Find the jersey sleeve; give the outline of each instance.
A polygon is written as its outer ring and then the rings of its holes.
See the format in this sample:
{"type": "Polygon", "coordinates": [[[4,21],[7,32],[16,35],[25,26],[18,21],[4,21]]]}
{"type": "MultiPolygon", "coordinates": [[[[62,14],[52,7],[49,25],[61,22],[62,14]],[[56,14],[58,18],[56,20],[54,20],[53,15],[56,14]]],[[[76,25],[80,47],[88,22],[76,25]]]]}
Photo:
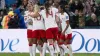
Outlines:
{"type": "Polygon", "coordinates": [[[56,13],[58,13],[58,9],[57,8],[53,8],[53,11],[56,13]]]}
{"type": "Polygon", "coordinates": [[[65,21],[68,21],[69,20],[69,16],[66,12],[65,14],[65,21]]]}
{"type": "Polygon", "coordinates": [[[39,13],[41,17],[42,16],[44,19],[45,17],[45,10],[41,10],[39,13]]]}
{"type": "Polygon", "coordinates": [[[42,10],[38,13],[41,15],[42,15],[46,12],[43,10],[42,10]]]}

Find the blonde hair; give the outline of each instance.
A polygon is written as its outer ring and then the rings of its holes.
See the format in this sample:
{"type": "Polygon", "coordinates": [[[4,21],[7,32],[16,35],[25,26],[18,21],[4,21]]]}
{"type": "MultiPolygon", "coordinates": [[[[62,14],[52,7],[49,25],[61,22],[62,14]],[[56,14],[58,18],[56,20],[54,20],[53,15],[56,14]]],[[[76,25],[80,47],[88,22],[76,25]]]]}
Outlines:
{"type": "Polygon", "coordinates": [[[40,7],[36,4],[34,6],[34,12],[36,12],[40,11],[40,7]]]}
{"type": "Polygon", "coordinates": [[[9,11],[8,14],[9,16],[13,16],[14,14],[14,12],[13,11],[9,11]]]}

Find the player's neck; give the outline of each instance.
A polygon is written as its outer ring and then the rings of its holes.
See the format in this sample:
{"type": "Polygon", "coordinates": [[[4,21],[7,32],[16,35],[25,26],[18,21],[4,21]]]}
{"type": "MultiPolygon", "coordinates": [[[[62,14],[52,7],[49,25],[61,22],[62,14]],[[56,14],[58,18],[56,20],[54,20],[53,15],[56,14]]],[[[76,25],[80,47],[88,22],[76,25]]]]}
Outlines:
{"type": "Polygon", "coordinates": [[[62,10],[61,15],[64,15],[64,12],[62,10]]]}

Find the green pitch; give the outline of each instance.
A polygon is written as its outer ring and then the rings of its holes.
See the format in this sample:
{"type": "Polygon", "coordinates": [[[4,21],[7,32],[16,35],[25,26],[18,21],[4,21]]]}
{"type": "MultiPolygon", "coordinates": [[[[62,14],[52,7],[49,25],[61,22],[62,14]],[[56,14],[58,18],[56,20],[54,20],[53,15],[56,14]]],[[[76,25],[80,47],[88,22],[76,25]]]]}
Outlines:
{"type": "MultiPolygon", "coordinates": [[[[0,53],[0,56],[29,56],[29,54],[27,53],[0,53]]],[[[92,53],[93,54],[89,54],[83,53],[85,54],[82,53],[78,54],[80,53],[76,53],[76,54],[73,55],[76,56],[100,56],[100,54],[92,53]]],[[[39,54],[36,54],[36,56],[39,56],[39,54]]],[[[46,54],[46,56],[49,56],[49,54],[46,54]]],[[[67,56],[67,54],[65,55],[67,56]]]]}

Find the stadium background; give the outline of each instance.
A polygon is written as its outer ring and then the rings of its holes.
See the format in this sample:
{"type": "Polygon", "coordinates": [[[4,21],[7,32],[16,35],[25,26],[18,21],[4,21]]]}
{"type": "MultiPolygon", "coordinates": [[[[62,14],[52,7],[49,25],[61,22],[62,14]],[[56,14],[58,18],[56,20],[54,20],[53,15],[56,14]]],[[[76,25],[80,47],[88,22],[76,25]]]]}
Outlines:
{"type": "MultiPolygon", "coordinates": [[[[100,36],[99,38],[100,34],[99,36],[100,30],[100,23],[99,21],[99,25],[93,26],[89,26],[85,24],[87,20],[88,22],[88,20],[92,18],[90,16],[86,17],[85,18],[86,15],[86,14],[83,16],[81,16],[85,19],[81,19],[83,20],[82,23],[83,21],[82,25],[81,23],[82,22],[79,23],[80,20],[78,18],[77,22],[78,21],[77,25],[79,26],[75,27],[73,25],[73,21],[72,23],[73,19],[71,22],[71,25],[73,29],[73,31],[79,32],[79,33],[76,33],[72,35],[75,36],[76,34],[76,38],[77,36],[78,34],[79,39],[75,38],[77,39],[74,41],[73,40],[73,44],[72,47],[73,45],[73,49],[76,48],[75,50],[79,51],[77,51],[76,51],[74,56],[100,56],[99,52],[100,54],[100,45],[99,47],[100,43],[100,36]],[[78,45],[78,49],[76,45],[76,47],[75,47],[74,47],[76,42],[78,41],[76,40],[83,41],[84,43],[83,49],[84,49],[86,50],[77,50],[80,48],[79,47],[83,46],[78,43],[77,42],[78,45]],[[82,34],[84,39],[85,39],[85,42],[80,38],[80,36],[83,37],[79,34],[80,33],[82,34]],[[86,44],[88,44],[89,42],[89,45],[86,46],[86,44]],[[80,26],[79,24],[80,24],[81,24],[80,26]],[[91,49],[88,49],[89,48],[91,49]]],[[[13,43],[11,44],[10,43],[14,41],[15,41],[15,45],[16,46],[16,40],[15,40],[16,38],[20,39],[22,37],[18,37],[21,36],[18,34],[20,33],[15,31],[19,31],[18,30],[23,32],[23,34],[27,34],[26,33],[24,28],[24,30],[14,29],[15,30],[11,29],[13,30],[7,29],[6,30],[4,29],[0,29],[0,56],[29,56],[29,54],[25,52],[26,53],[21,52],[17,52],[11,51],[12,48],[15,50],[17,47],[12,47],[11,46],[11,50],[10,48],[9,50],[10,46],[11,45],[13,44],[14,45],[13,43]],[[19,35],[18,36],[16,35],[17,36],[12,36],[12,30],[14,34],[15,33],[19,35]],[[8,36],[7,38],[7,34],[9,34],[8,36]],[[12,39],[15,38],[14,40],[12,39]],[[8,50],[8,53],[7,51],[8,50]]],[[[1,19],[0,23],[2,21],[2,17],[7,14],[7,13],[8,11],[13,9],[13,8],[17,6],[15,4],[14,6],[15,0],[14,1],[12,0],[14,2],[11,2],[12,5],[10,5],[9,6],[10,2],[8,5],[5,10],[5,8],[2,9],[1,7],[0,10],[1,8],[0,13],[1,13],[0,16],[1,16],[0,19],[1,17],[0,21],[1,19]],[[2,14],[3,11],[3,16],[2,14]],[[5,12],[6,10],[7,12],[5,12]]],[[[98,20],[100,21],[100,15],[99,17],[100,13],[98,16],[98,12],[96,15],[98,20]]],[[[96,0],[97,4],[98,2],[98,5],[100,0],[96,0]]],[[[25,43],[26,45],[27,43],[27,38],[25,43]]],[[[21,46],[25,47],[22,43],[21,46]]],[[[2,26],[0,26],[0,28],[2,28],[2,26]]],[[[26,49],[28,49],[27,46],[26,49]]],[[[39,56],[39,54],[36,55],[39,56]]],[[[22,35],[24,36],[26,35],[22,35]]],[[[48,54],[46,55],[48,56],[48,54]]]]}

